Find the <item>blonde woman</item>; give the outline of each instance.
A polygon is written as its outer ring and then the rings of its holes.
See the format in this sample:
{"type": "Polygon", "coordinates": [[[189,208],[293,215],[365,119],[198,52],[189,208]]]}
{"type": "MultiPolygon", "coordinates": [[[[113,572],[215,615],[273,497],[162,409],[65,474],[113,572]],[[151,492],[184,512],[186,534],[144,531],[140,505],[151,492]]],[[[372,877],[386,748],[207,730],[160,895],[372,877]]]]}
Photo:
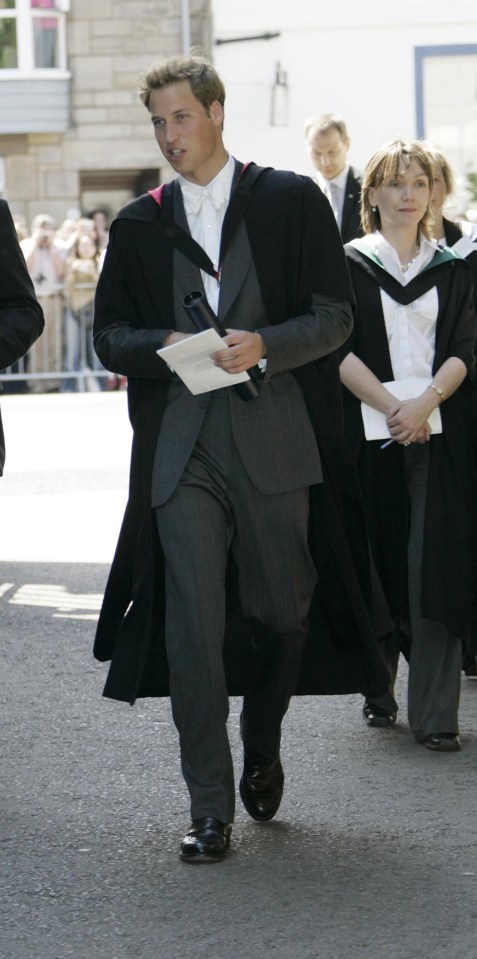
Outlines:
{"type": "MultiPolygon", "coordinates": [[[[469,265],[431,239],[430,197],[433,184],[433,158],[421,143],[396,139],[382,147],[370,160],[364,175],[361,203],[364,237],[345,246],[357,306],[354,332],[341,352],[341,378],[344,389],[346,428],[360,472],[374,556],[396,630],[384,643],[385,658],[395,679],[400,651],[409,659],[408,720],[416,740],[432,750],[447,752],[460,750],[458,715],[463,640],[469,636],[474,601],[477,567],[475,481],[476,413],[472,384],[477,323],[472,303],[469,265]],[[369,412],[382,431],[379,439],[367,439],[364,424],[369,412]]],[[[372,726],[392,725],[396,718],[381,702],[365,702],[364,719],[372,726]]]]}

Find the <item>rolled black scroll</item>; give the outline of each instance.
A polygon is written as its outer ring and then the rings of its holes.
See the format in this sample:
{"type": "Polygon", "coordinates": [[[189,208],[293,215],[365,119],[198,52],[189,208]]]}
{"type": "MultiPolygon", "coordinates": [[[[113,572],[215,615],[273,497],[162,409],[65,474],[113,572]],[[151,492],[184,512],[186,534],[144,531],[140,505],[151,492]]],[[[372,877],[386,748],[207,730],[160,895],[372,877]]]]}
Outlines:
{"type": "MultiPolygon", "coordinates": [[[[183,302],[184,307],[188,312],[192,321],[198,332],[213,328],[222,337],[226,336],[227,332],[223,325],[213,311],[208,302],[201,292],[195,291],[186,295],[183,302]]],[[[247,370],[250,380],[241,383],[235,384],[233,388],[242,400],[248,401],[257,397],[259,392],[260,374],[258,367],[247,370]]]]}

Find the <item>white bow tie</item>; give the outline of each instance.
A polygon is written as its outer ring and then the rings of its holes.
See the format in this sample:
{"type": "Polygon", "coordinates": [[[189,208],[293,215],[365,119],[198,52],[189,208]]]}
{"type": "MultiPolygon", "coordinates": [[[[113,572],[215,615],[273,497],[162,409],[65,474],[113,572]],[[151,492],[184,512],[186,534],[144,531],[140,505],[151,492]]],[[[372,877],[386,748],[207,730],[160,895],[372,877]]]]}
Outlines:
{"type": "Polygon", "coordinates": [[[225,185],[220,181],[205,187],[201,187],[194,184],[181,184],[182,193],[185,210],[187,214],[197,214],[200,210],[205,199],[209,199],[216,210],[219,210],[223,205],[226,199],[225,192],[225,185]]]}

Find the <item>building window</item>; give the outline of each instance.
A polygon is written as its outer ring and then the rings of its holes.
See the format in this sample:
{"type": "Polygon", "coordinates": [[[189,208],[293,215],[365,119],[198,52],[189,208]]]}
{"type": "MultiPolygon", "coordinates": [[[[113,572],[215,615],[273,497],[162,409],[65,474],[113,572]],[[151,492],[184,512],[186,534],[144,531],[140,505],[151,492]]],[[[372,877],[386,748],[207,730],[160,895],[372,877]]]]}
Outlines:
{"type": "Polygon", "coordinates": [[[58,14],[52,16],[52,11],[56,7],[55,0],[31,0],[34,49],[34,68],[59,68],[58,33],[58,14]]]}
{"type": "Polygon", "coordinates": [[[5,71],[17,71],[23,74],[40,71],[66,70],[66,31],[65,16],[69,8],[69,0],[0,0],[0,76],[5,77],[5,71]]]}
{"type": "Polygon", "coordinates": [[[418,137],[432,140],[443,150],[455,173],[457,184],[456,204],[464,209],[470,198],[468,194],[469,178],[476,170],[477,142],[477,44],[472,44],[418,47],[415,51],[416,81],[416,124],[418,137]]]}
{"type": "Polygon", "coordinates": [[[8,69],[17,67],[17,21],[16,19],[15,0],[5,0],[0,11],[0,69],[8,69]]]}

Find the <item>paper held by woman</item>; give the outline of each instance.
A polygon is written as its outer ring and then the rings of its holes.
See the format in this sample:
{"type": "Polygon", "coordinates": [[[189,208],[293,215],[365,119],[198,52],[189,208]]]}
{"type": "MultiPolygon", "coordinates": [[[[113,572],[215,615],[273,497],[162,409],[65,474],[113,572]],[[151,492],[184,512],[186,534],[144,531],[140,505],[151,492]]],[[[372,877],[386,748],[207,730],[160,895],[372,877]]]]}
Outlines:
{"type": "MultiPolygon", "coordinates": [[[[366,440],[390,439],[390,433],[386,423],[385,415],[362,401],[361,408],[366,440]]],[[[412,399],[420,395],[432,382],[432,378],[420,378],[414,377],[382,383],[398,400],[412,399]]],[[[432,412],[428,421],[431,428],[431,433],[442,433],[442,422],[440,410],[437,406],[432,412]]]]}

